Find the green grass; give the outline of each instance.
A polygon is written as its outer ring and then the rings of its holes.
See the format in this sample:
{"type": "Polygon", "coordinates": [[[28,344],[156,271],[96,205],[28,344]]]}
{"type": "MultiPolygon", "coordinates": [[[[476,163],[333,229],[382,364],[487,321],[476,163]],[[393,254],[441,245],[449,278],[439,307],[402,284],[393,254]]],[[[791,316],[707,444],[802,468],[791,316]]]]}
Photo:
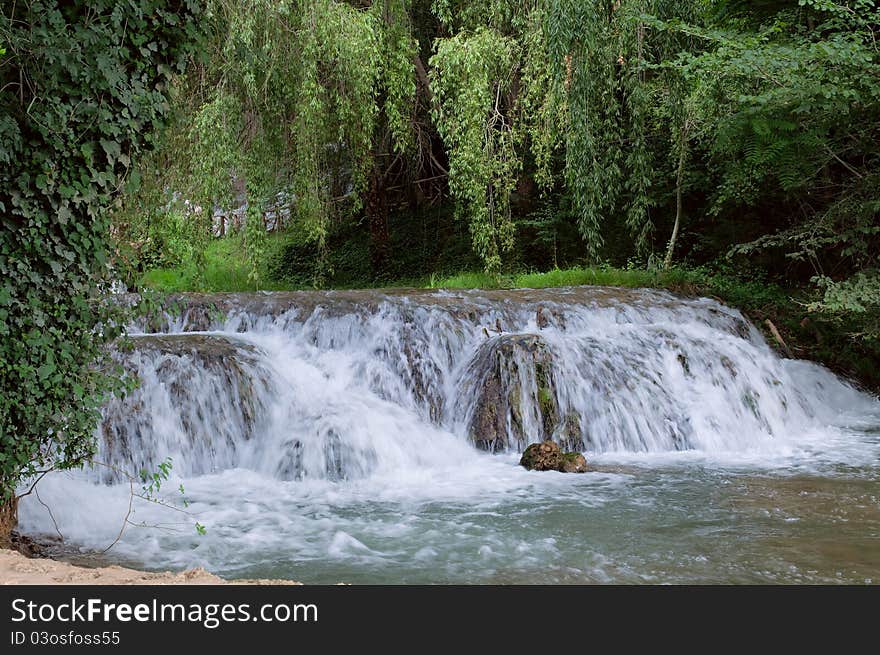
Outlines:
{"type": "MultiPolygon", "coordinates": [[[[734,296],[744,304],[753,304],[756,296],[767,296],[767,286],[759,283],[746,283],[723,276],[715,276],[699,269],[646,270],[602,266],[593,268],[577,267],[539,272],[527,272],[497,276],[482,272],[462,272],[454,275],[405,278],[377,285],[367,280],[337,288],[389,288],[466,289],[545,288],[585,285],[662,288],[688,293],[712,293],[716,295],[734,296]]],[[[240,239],[227,238],[213,241],[206,250],[204,271],[199,276],[193,263],[171,268],[154,269],[146,272],[141,279],[141,285],[162,292],[202,291],[207,292],[230,292],[264,290],[297,290],[311,287],[273,279],[263,270],[256,284],[249,276],[249,269],[240,239]]]]}
{"type": "MultiPolygon", "coordinates": [[[[410,277],[380,284],[386,288],[398,288],[402,287],[460,289],[543,288],[583,285],[599,285],[631,287],[674,287],[689,282],[693,273],[676,269],[668,271],[653,271],[634,269],[621,269],[603,266],[595,268],[578,267],[540,272],[532,272],[496,276],[482,272],[463,272],[450,276],[410,277]]],[[[266,271],[262,271],[257,284],[249,276],[249,267],[239,238],[213,240],[205,251],[205,266],[201,276],[197,272],[194,264],[190,263],[175,267],[148,270],[141,278],[141,285],[162,292],[202,291],[207,292],[230,292],[264,290],[295,290],[309,287],[272,279],[266,271]]],[[[378,286],[365,279],[359,284],[346,285],[338,288],[368,288],[378,286]]]]}
{"type": "MultiPolygon", "coordinates": [[[[263,290],[286,290],[290,286],[270,279],[264,269],[256,283],[249,276],[250,270],[240,238],[231,237],[213,240],[204,251],[205,263],[203,273],[199,275],[194,263],[189,262],[177,267],[148,270],[139,281],[142,286],[162,292],[186,292],[190,291],[211,292],[233,292],[263,290]]],[[[275,240],[270,235],[268,248],[276,247],[275,240]]]]}
{"type": "Polygon", "coordinates": [[[638,269],[622,269],[602,266],[595,268],[574,267],[567,269],[556,269],[546,272],[533,272],[510,275],[494,276],[484,273],[461,273],[453,276],[438,278],[433,277],[423,286],[430,288],[465,289],[474,288],[544,288],[585,285],[619,286],[632,288],[641,287],[655,287],[676,288],[694,281],[692,272],[675,269],[664,271],[653,271],[638,269]]]}
{"type": "Polygon", "coordinates": [[[447,277],[432,276],[422,283],[418,284],[418,287],[429,288],[465,289],[484,288],[499,288],[499,279],[484,273],[471,273],[466,272],[447,277]]]}

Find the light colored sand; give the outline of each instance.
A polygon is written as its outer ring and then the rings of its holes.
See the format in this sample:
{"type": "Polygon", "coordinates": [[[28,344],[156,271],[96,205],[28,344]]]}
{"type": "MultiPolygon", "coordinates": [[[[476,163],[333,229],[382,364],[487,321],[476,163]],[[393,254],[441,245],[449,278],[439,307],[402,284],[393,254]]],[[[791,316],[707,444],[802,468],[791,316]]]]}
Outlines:
{"type": "Polygon", "coordinates": [[[17,552],[8,550],[0,550],[0,584],[8,585],[17,584],[47,585],[60,584],[97,585],[177,585],[185,584],[198,585],[243,584],[301,584],[297,582],[273,580],[244,580],[226,581],[200,568],[176,573],[169,572],[151,573],[115,566],[87,568],[44,558],[30,559],[17,552]]]}

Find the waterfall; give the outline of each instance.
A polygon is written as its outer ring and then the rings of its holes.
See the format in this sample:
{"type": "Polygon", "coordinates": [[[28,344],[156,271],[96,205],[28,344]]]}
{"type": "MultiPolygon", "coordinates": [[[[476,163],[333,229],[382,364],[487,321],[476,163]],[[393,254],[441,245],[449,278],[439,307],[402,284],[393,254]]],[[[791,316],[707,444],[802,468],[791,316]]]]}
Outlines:
{"type": "Polygon", "coordinates": [[[120,468],[149,469],[169,455],[182,476],[242,467],[283,479],[354,479],[397,467],[423,466],[475,448],[496,452],[522,451],[529,443],[551,438],[569,449],[591,452],[738,451],[791,441],[864,397],[820,366],[782,361],[741,313],[710,299],[685,299],[664,292],[590,287],[552,290],[379,292],[375,291],[224,294],[179,297],[175,310],[133,329],[130,350],[116,354],[141,381],[140,389],[105,408],[100,456],[120,468]]]}

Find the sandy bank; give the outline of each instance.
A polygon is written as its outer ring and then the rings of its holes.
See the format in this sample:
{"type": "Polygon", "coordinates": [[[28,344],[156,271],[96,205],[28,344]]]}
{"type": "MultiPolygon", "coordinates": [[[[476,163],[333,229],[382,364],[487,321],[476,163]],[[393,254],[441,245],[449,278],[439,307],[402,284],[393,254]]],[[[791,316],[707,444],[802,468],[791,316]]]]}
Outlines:
{"type": "Polygon", "coordinates": [[[31,559],[17,552],[9,550],[0,550],[0,584],[8,585],[13,584],[50,585],[59,584],[100,585],[179,585],[183,584],[200,585],[243,584],[300,584],[295,582],[274,580],[243,580],[227,581],[200,568],[174,573],[170,572],[154,573],[139,571],[118,566],[87,568],[45,558],[31,559]]]}

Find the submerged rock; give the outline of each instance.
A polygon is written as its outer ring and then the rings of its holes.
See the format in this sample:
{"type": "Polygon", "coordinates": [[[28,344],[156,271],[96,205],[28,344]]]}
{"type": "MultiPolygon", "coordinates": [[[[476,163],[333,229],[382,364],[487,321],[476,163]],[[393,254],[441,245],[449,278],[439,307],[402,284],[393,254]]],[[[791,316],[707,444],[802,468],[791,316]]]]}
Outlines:
{"type": "Polygon", "coordinates": [[[582,473],[587,471],[587,465],[586,460],[582,454],[574,452],[563,453],[558,445],[554,441],[546,440],[540,443],[535,443],[528,446],[521,457],[520,464],[528,470],[547,471],[557,471],[567,473],[582,473]]]}

